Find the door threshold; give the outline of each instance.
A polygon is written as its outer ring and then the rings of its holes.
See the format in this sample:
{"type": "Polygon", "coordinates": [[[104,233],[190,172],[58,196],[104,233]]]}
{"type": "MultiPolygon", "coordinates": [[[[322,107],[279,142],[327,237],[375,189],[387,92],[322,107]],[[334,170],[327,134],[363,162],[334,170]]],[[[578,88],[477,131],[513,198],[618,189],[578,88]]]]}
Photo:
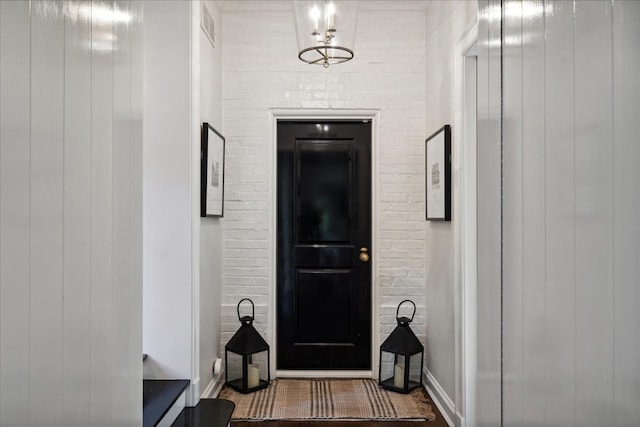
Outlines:
{"type": "Polygon", "coordinates": [[[373,378],[373,374],[371,370],[276,370],[276,377],[279,378],[373,378]]]}

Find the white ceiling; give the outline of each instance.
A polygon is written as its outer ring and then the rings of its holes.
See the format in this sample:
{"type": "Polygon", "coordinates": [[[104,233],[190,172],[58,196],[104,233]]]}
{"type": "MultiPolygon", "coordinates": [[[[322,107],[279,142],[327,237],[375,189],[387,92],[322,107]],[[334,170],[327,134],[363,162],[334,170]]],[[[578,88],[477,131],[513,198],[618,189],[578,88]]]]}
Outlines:
{"type": "MultiPolygon", "coordinates": [[[[222,0],[217,2],[223,12],[251,12],[274,11],[292,11],[292,0],[222,0]]],[[[359,10],[411,10],[422,11],[426,9],[431,0],[359,0],[359,10]]],[[[335,0],[337,4],[341,0],[335,0]]]]}

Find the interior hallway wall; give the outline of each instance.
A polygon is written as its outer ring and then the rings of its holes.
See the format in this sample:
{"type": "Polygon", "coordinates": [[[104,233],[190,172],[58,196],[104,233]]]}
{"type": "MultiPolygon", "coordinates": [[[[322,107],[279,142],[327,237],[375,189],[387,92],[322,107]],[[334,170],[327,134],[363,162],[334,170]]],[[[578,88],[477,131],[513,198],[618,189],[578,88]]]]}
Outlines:
{"type": "Polygon", "coordinates": [[[508,1],[504,5],[503,44],[503,233],[504,249],[503,272],[503,425],[522,426],[545,423],[556,426],[631,426],[640,423],[640,369],[640,313],[638,309],[640,266],[640,196],[639,185],[640,133],[640,3],[632,1],[548,1],[544,2],[508,1]]]}
{"type": "MultiPolygon", "coordinates": [[[[429,382],[431,387],[445,394],[441,403],[446,407],[447,414],[452,421],[457,415],[463,415],[460,407],[456,408],[456,382],[455,337],[456,338],[454,260],[454,228],[456,223],[452,222],[436,221],[426,221],[425,236],[426,248],[425,252],[426,314],[425,328],[426,342],[426,366],[429,373],[429,382]]],[[[452,125],[452,138],[456,139],[461,125],[455,122],[455,71],[454,66],[457,41],[472,22],[477,18],[477,1],[431,1],[426,11],[425,30],[426,34],[425,53],[425,89],[426,109],[425,113],[427,136],[432,134],[446,124],[452,125]]],[[[456,199],[454,193],[459,178],[454,169],[452,176],[452,201],[456,199]]],[[[460,208],[452,205],[452,209],[460,208]]]]}
{"type": "Polygon", "coordinates": [[[380,319],[372,319],[381,325],[381,336],[385,337],[395,326],[395,308],[405,298],[412,298],[419,307],[413,325],[420,339],[424,341],[424,156],[425,120],[424,5],[420,2],[403,2],[414,6],[412,10],[392,10],[393,2],[361,3],[356,37],[355,60],[325,69],[303,63],[297,57],[296,33],[291,2],[269,2],[270,11],[230,10],[223,7],[223,132],[227,138],[224,233],[223,342],[227,341],[239,326],[235,308],[240,298],[251,297],[256,304],[256,328],[265,333],[268,316],[269,293],[276,278],[270,276],[271,248],[270,225],[276,212],[270,212],[270,204],[275,195],[269,191],[269,183],[275,173],[270,164],[274,148],[270,135],[269,109],[379,109],[378,159],[377,180],[375,233],[378,245],[373,248],[373,257],[377,257],[379,267],[373,273],[374,286],[379,288],[380,319]]]}
{"type": "Polygon", "coordinates": [[[142,9],[139,3],[126,0],[111,2],[67,1],[0,1],[0,254],[0,426],[69,426],[142,425],[141,301],[142,297],[142,9]]]}
{"type": "MultiPolygon", "coordinates": [[[[201,390],[203,391],[213,378],[212,367],[216,358],[221,356],[221,312],[222,264],[222,219],[214,218],[200,218],[200,225],[200,332],[200,372],[201,390]]],[[[222,48],[221,17],[217,2],[213,1],[205,1],[204,3],[214,20],[216,30],[214,47],[199,26],[200,71],[200,122],[208,122],[218,130],[222,130],[222,79],[221,54],[222,48]]]]}
{"type": "Polygon", "coordinates": [[[192,353],[193,291],[198,282],[194,274],[192,245],[194,236],[192,229],[193,218],[192,199],[191,42],[191,3],[178,0],[157,1],[145,3],[144,58],[144,189],[143,198],[144,218],[143,263],[144,281],[143,304],[143,350],[149,357],[144,364],[145,379],[194,379],[192,353]]]}
{"type": "Polygon", "coordinates": [[[631,1],[568,2],[564,1],[529,2],[507,1],[501,11],[500,2],[482,3],[479,80],[483,80],[478,154],[488,152],[484,159],[493,172],[483,183],[502,184],[502,221],[496,237],[494,212],[495,194],[490,191],[478,202],[484,206],[489,231],[478,235],[479,248],[494,247],[500,231],[503,241],[501,271],[495,268],[500,255],[494,253],[478,280],[479,304],[484,313],[479,319],[479,425],[636,426],[640,417],[640,373],[637,362],[640,358],[639,274],[640,230],[636,220],[640,215],[639,169],[640,147],[636,142],[640,131],[640,83],[640,3],[631,1]],[[500,105],[503,112],[500,132],[500,105]]]}
{"type": "Polygon", "coordinates": [[[144,365],[144,377],[150,379],[190,378],[191,386],[187,395],[187,405],[194,406],[213,379],[213,363],[220,353],[220,300],[222,269],[222,237],[221,218],[200,218],[200,174],[201,126],[206,121],[221,130],[221,59],[220,14],[217,2],[207,0],[206,4],[217,25],[217,43],[214,49],[200,25],[202,1],[164,0],[148,2],[145,9],[148,24],[145,28],[145,78],[144,237],[144,321],[143,329],[144,351],[150,355],[144,365]]]}

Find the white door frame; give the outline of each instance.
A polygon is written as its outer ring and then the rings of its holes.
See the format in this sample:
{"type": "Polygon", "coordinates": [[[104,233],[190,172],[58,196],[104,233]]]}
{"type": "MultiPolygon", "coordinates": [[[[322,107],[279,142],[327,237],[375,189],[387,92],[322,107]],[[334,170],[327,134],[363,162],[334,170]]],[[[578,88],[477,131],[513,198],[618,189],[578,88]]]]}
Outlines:
{"type": "Polygon", "coordinates": [[[456,325],[455,330],[455,390],[456,424],[469,427],[477,425],[475,415],[477,363],[477,338],[476,323],[477,300],[476,296],[477,280],[477,209],[476,170],[477,148],[477,93],[476,76],[478,28],[475,18],[459,38],[455,49],[455,107],[457,128],[453,140],[453,162],[454,176],[458,177],[458,183],[453,183],[456,187],[454,206],[454,269],[456,325]]]}
{"type": "Polygon", "coordinates": [[[378,141],[380,109],[334,109],[328,110],[306,109],[273,109],[269,110],[270,129],[269,140],[271,144],[269,164],[269,192],[270,196],[269,211],[269,236],[271,245],[269,252],[269,281],[267,338],[271,346],[270,372],[274,373],[273,377],[347,377],[376,378],[378,373],[377,367],[379,355],[377,350],[380,344],[379,305],[380,296],[376,278],[377,278],[378,255],[376,250],[378,246],[377,219],[377,198],[379,162],[379,145],[378,141]],[[371,242],[371,343],[371,370],[349,370],[341,371],[325,370],[321,371],[281,370],[276,370],[277,350],[276,306],[277,250],[277,126],[278,120],[368,120],[372,121],[371,150],[371,186],[371,213],[372,217],[371,242]]]}

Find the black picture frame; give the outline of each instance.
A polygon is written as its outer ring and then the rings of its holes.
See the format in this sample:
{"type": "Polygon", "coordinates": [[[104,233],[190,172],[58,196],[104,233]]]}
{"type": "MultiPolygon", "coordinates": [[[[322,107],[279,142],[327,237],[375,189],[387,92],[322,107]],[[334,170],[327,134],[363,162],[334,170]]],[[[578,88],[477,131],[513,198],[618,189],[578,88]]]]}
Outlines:
{"type": "Polygon", "coordinates": [[[224,211],[224,187],[225,165],[225,137],[207,122],[203,122],[201,132],[201,208],[200,217],[223,217],[224,211]]]}
{"type": "Polygon", "coordinates": [[[451,221],[451,129],[450,125],[444,125],[425,140],[425,212],[426,220],[445,221],[451,221]]]}

